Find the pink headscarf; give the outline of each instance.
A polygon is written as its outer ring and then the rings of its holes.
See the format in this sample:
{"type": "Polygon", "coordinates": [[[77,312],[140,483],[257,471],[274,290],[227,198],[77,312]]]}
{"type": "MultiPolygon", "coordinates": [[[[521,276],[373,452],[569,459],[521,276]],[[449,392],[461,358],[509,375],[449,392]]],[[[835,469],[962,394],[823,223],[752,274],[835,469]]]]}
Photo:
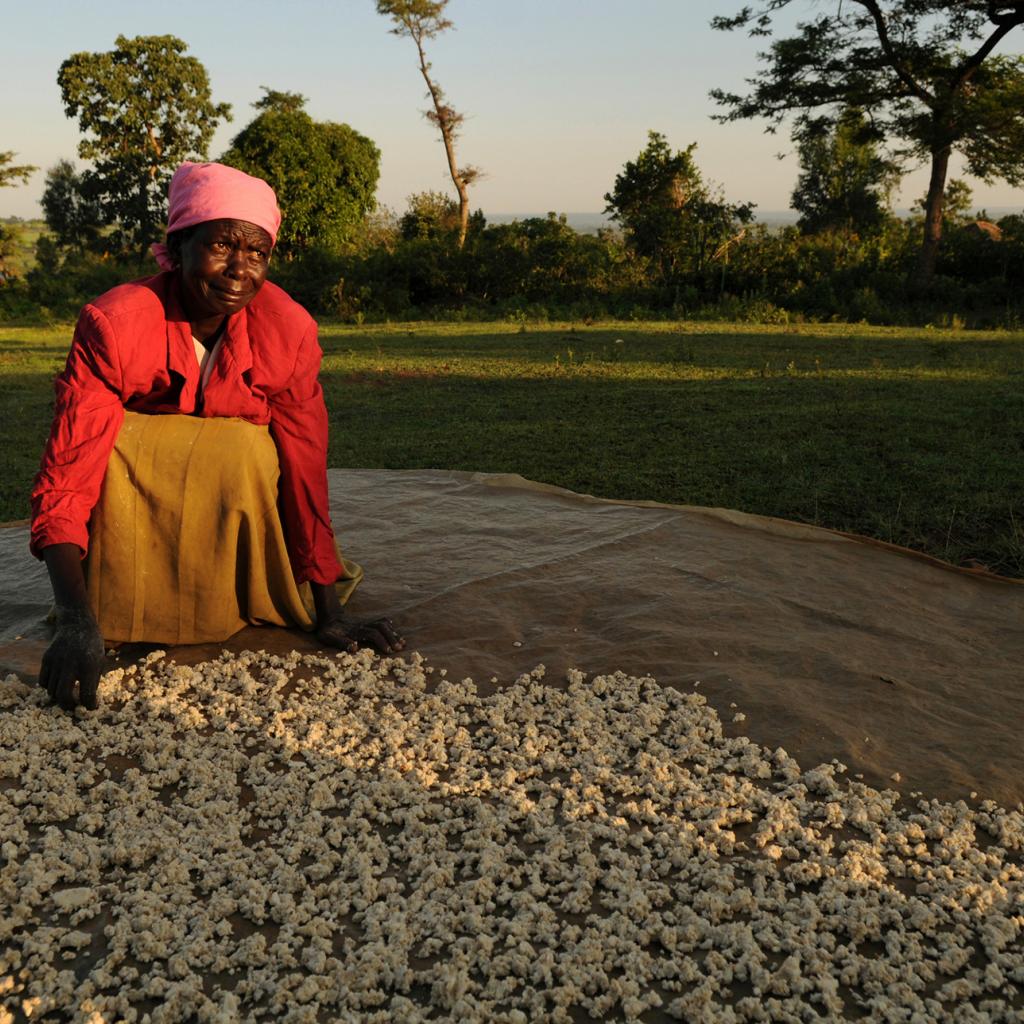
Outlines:
{"type": "MultiPolygon", "coordinates": [[[[230,219],[247,221],[265,230],[275,242],[281,220],[274,190],[265,181],[223,164],[184,162],[175,171],[169,186],[169,214],[167,234],[211,220],[230,219]]],[[[151,249],[162,270],[171,270],[175,267],[166,244],[156,242],[151,249]]]]}

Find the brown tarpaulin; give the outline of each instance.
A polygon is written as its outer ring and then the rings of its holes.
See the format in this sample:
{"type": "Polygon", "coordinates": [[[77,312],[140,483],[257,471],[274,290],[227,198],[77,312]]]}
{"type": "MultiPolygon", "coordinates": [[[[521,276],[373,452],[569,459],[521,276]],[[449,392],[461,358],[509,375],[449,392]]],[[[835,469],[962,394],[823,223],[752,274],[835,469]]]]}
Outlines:
{"type": "MultiPolygon", "coordinates": [[[[910,552],[806,526],[723,510],[598,500],[511,476],[437,471],[331,470],[332,516],[344,552],[366,567],[366,581],[350,605],[355,615],[391,614],[414,647],[457,679],[470,674],[485,691],[543,662],[553,682],[574,666],[593,674],[623,668],[687,690],[697,684],[723,718],[734,729],[771,748],[783,746],[805,767],[837,757],[871,784],[893,786],[892,773],[901,773],[900,789],[950,799],[977,794],[1012,806],[1024,799],[1024,584],[957,570],[910,552]]],[[[28,555],[26,527],[0,529],[0,668],[33,679],[46,641],[42,621],[51,603],[44,570],[28,555]]],[[[299,631],[248,628],[225,644],[171,649],[172,656],[192,663],[229,648],[309,649],[316,641],[299,631]]]]}

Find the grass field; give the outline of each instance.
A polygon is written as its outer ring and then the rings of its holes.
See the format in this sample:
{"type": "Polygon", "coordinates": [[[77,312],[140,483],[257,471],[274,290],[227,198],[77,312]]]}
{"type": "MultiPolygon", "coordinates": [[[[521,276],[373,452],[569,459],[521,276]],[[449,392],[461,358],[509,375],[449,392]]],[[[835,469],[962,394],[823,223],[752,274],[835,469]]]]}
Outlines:
{"type": "MultiPolygon", "coordinates": [[[[513,324],[427,324],[321,328],[325,357],[322,378],[332,423],[329,465],[343,467],[442,468],[510,472],[602,496],[728,507],[860,533],[1014,576],[1024,576],[1024,334],[816,325],[782,327],[675,323],[546,326],[525,330],[513,324]]],[[[52,376],[61,368],[71,328],[0,328],[0,519],[27,517],[27,493],[49,425],[52,376]]]]}

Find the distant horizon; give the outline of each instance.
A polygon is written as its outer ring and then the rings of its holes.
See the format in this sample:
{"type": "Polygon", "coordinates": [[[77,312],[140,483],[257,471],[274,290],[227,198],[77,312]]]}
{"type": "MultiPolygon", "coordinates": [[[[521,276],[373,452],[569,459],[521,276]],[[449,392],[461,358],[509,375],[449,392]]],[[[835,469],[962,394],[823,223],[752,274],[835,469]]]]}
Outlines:
{"type": "MultiPolygon", "coordinates": [[[[494,217],[510,218],[545,217],[552,212],[558,215],[603,218],[611,221],[611,216],[599,211],[575,210],[554,210],[526,212],[495,211],[490,212],[484,209],[484,216],[489,218],[494,217]]],[[[971,213],[976,214],[983,212],[997,213],[1004,215],[1017,211],[1024,211],[1024,201],[1022,204],[1007,206],[973,206],[971,213]]],[[[791,208],[784,209],[755,210],[755,220],[760,216],[782,217],[786,216],[799,217],[799,212],[791,208]]],[[[916,211],[910,207],[896,207],[891,212],[897,216],[905,216],[916,211]]]]}
{"type": "MultiPolygon", "coordinates": [[[[552,213],[559,217],[564,216],[569,226],[582,233],[615,223],[612,218],[601,211],[568,210],[520,211],[488,211],[479,207],[472,208],[481,210],[487,224],[505,224],[528,219],[544,219],[552,213]]],[[[797,210],[790,209],[754,210],[754,222],[768,225],[795,224],[801,216],[797,210]]],[[[1008,206],[975,206],[970,213],[975,217],[985,214],[995,218],[1024,212],[1024,204],[1008,206]]],[[[33,217],[23,217],[15,215],[0,216],[0,222],[29,223],[45,221],[41,213],[33,217]]],[[[907,207],[893,209],[891,214],[902,219],[920,211],[907,207]]]]}

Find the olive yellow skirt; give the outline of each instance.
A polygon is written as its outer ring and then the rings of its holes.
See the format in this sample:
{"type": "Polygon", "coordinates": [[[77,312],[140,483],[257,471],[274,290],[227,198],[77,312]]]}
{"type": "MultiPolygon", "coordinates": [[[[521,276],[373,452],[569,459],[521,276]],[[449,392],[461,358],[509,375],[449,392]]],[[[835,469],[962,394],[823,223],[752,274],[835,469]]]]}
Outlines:
{"type": "MultiPolygon", "coordinates": [[[[127,413],[110,459],[100,497],[90,523],[90,547],[85,567],[90,602],[106,642],[149,642],[172,645],[223,641],[248,624],[313,627],[313,610],[309,584],[295,585],[277,507],[279,468],[276,448],[268,428],[237,419],[127,413]]],[[[362,577],[361,567],[343,561],[344,575],[336,587],[345,602],[362,577]]]]}

